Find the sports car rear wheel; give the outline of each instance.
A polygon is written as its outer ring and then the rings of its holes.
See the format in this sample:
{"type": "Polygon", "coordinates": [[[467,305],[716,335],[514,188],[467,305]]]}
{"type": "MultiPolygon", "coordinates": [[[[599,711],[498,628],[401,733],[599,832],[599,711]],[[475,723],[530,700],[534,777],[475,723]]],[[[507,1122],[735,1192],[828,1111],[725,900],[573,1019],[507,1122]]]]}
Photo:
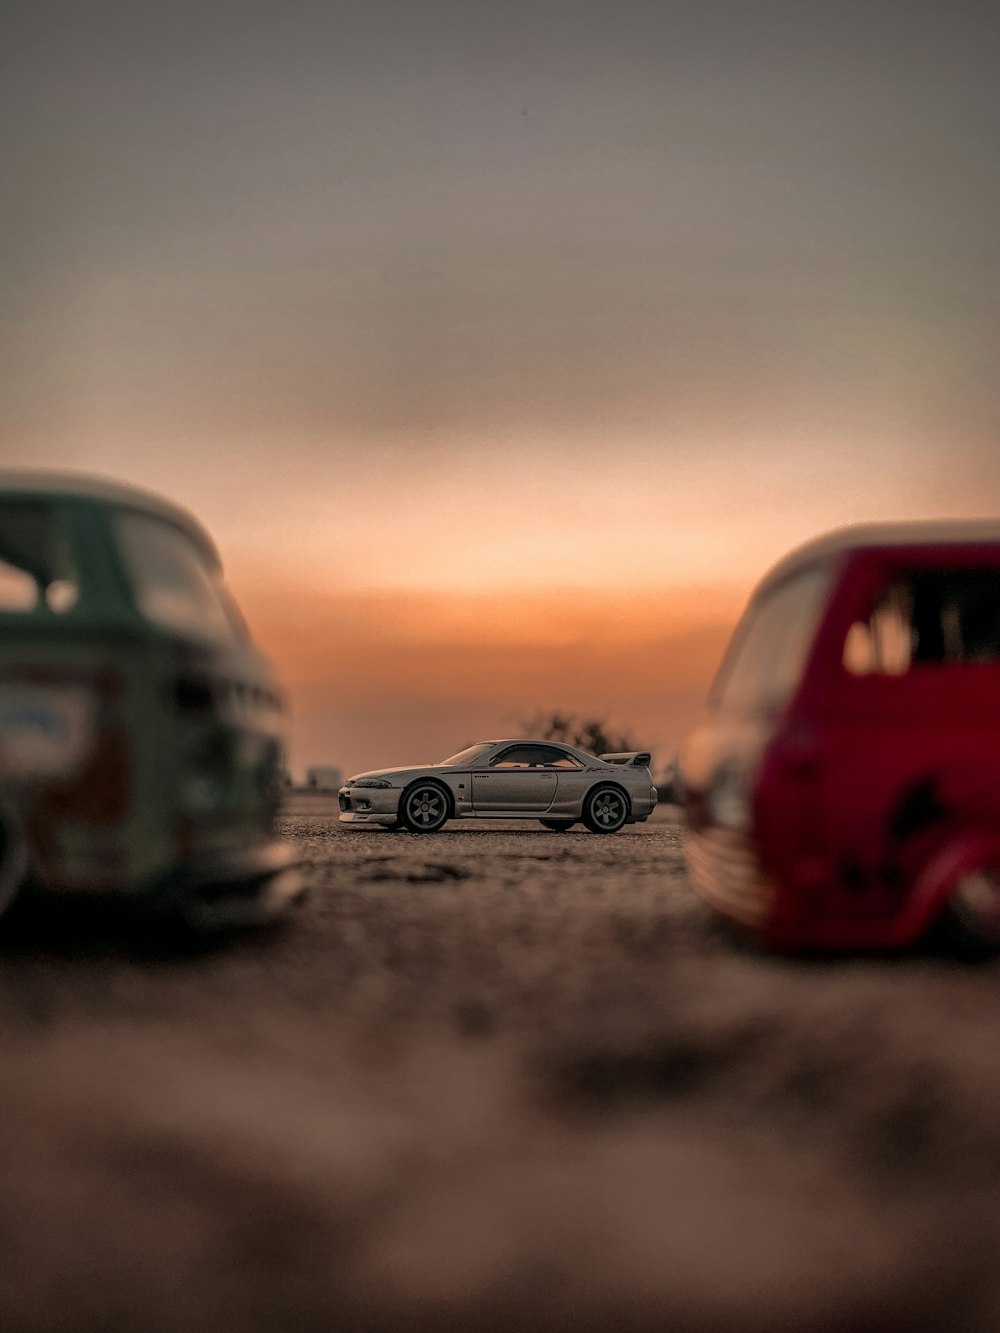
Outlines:
{"type": "Polygon", "coordinates": [[[562,819],[541,819],[540,822],[545,828],[551,831],[564,832],[569,831],[577,821],[562,819]]]}
{"type": "Polygon", "coordinates": [[[446,791],[437,783],[430,781],[418,781],[403,793],[399,809],[401,824],[410,831],[417,833],[432,833],[438,831],[449,818],[449,801],[446,791]]]}
{"type": "Polygon", "coordinates": [[[583,808],[583,820],[589,830],[595,833],[609,834],[619,831],[627,821],[629,811],[628,800],[624,792],[616,786],[605,785],[594,788],[586,797],[583,808]]]}

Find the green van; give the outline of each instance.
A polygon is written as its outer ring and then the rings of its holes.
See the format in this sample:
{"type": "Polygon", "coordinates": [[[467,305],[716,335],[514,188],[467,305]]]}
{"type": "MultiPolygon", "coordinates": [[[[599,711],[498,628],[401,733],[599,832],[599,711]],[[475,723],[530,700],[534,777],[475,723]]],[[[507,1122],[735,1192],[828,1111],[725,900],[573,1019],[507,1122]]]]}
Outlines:
{"type": "Polygon", "coordinates": [[[194,926],[208,928],[270,919],[303,892],[293,851],[274,837],[281,792],[285,707],[279,688],[223,584],[219,557],[207,532],[186,512],[152,495],[111,481],[56,473],[0,473],[0,911],[23,889],[67,896],[110,895],[179,916],[194,926]]]}

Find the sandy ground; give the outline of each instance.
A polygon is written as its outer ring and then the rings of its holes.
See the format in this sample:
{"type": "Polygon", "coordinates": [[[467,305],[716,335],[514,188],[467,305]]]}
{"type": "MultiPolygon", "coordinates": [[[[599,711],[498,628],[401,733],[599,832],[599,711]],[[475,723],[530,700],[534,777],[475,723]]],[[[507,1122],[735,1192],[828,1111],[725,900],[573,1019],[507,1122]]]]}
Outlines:
{"type": "Polygon", "coordinates": [[[453,825],[434,837],[342,830],[331,799],[296,797],[282,823],[307,860],[313,896],[288,926],[198,955],[108,926],[66,933],[39,924],[8,931],[0,955],[2,1166],[0,1329],[19,1330],[389,1329],[978,1330],[1000,1327],[1000,965],[968,967],[938,957],[801,962],[762,957],[715,925],[689,889],[670,812],[614,838],[513,826],[453,825]]]}

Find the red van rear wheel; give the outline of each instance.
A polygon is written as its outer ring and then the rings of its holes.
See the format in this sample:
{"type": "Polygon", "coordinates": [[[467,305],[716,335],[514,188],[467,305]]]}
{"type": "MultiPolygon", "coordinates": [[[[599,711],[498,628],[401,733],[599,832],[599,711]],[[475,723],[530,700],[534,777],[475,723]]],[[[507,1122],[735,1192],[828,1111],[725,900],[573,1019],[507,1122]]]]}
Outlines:
{"type": "Polygon", "coordinates": [[[1000,867],[981,867],[962,876],[955,885],[948,906],[944,923],[947,940],[958,953],[971,958],[988,958],[1000,952],[1000,867]]]}

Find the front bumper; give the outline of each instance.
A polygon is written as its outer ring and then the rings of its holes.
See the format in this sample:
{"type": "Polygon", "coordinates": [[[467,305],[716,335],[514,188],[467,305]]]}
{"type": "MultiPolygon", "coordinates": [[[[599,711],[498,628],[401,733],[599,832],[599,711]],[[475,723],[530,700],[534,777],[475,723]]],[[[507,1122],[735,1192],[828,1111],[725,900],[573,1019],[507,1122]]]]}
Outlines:
{"type": "Polygon", "coordinates": [[[695,831],[688,829],[683,843],[689,876],[699,894],[718,912],[759,935],[765,932],[774,907],[776,888],[772,880],[762,872],[750,839],[744,834],[722,828],[708,828],[695,831]]]}
{"type": "Polygon", "coordinates": [[[340,822],[355,825],[372,825],[388,827],[393,825],[398,821],[399,788],[358,788],[346,786],[339,790],[340,822]]]}
{"type": "Polygon", "coordinates": [[[82,917],[110,913],[152,923],[167,920],[179,921],[196,930],[206,932],[267,924],[277,920],[306,895],[297,854],[291,846],[275,841],[247,849],[197,854],[166,871],[134,884],[123,880],[113,888],[85,889],[52,886],[28,873],[23,886],[29,899],[82,917]]]}
{"type": "Polygon", "coordinates": [[[152,910],[178,913],[192,927],[206,931],[264,924],[277,919],[306,894],[295,849],[284,843],[275,841],[256,848],[199,857],[173,871],[148,894],[147,901],[152,910]]]}

